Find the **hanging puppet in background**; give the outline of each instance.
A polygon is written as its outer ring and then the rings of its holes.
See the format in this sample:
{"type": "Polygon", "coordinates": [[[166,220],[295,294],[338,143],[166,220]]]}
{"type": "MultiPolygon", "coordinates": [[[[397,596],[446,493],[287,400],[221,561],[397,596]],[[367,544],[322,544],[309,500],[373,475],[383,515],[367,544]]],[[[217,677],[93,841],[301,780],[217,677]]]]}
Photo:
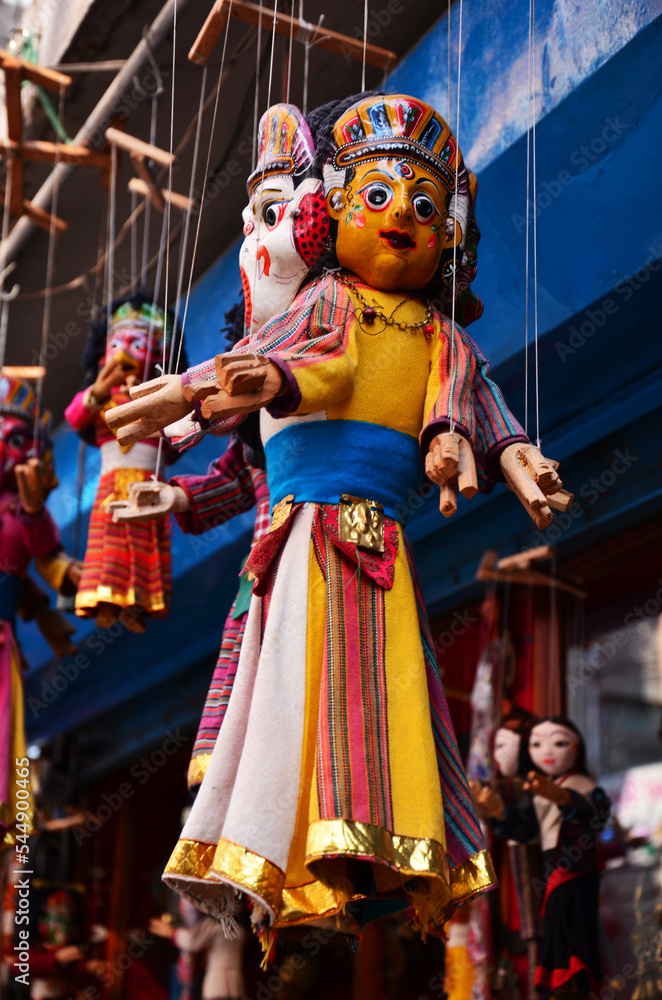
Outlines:
{"type": "MultiPolygon", "coordinates": [[[[267,110],[260,121],[258,136],[259,159],[247,185],[249,201],[243,212],[244,238],[239,257],[244,300],[226,314],[228,349],[244,337],[246,330],[255,333],[274,314],[290,306],[308,269],[322,254],[329,228],[321,182],[310,177],[314,155],[312,135],[300,111],[292,105],[276,104],[267,110]]],[[[252,547],[263,537],[270,527],[270,503],[257,414],[251,414],[240,426],[241,438],[233,435],[224,454],[210,465],[206,476],[179,476],[158,487],[133,484],[129,489],[129,501],[112,503],[115,519],[129,522],[173,513],[181,529],[187,533],[200,534],[257,505],[252,547]],[[151,492],[151,505],[145,506],[144,498],[151,492]]],[[[204,777],[227,707],[234,681],[249,608],[253,580],[243,573],[238,593],[225,624],[221,646],[192,753],[188,776],[189,789],[196,790],[204,777]]],[[[169,431],[181,440],[196,439],[195,421],[185,419],[169,431]]]]}
{"type": "MultiPolygon", "coordinates": [[[[15,759],[24,760],[27,767],[21,675],[21,658],[14,634],[16,615],[25,597],[25,577],[30,561],[34,559],[44,578],[62,594],[73,594],[80,577],[80,566],[62,552],[58,530],[44,503],[45,497],[55,483],[48,429],[51,414],[43,413],[39,419],[37,399],[29,383],[0,374],[0,558],[2,565],[0,576],[0,844],[14,844],[17,831],[16,801],[17,780],[24,777],[16,772],[15,759]]],[[[29,821],[21,820],[19,830],[31,833],[33,812],[31,799],[25,810],[29,821]]]]}
{"type": "Polygon", "coordinates": [[[155,435],[148,436],[128,447],[120,445],[106,423],[105,416],[108,410],[126,401],[128,389],[154,374],[157,365],[168,364],[173,336],[173,318],[154,305],[151,297],[141,291],[113,302],[109,323],[104,319],[91,326],[82,362],[88,387],[78,392],[65,412],[66,419],[85,441],[101,449],[101,474],[91,515],[81,584],[76,599],[76,614],[94,618],[97,626],[105,629],[118,619],[129,631],[144,633],[146,617],[166,615],[168,609],[171,589],[171,559],[169,525],[167,519],[136,525],[116,524],[107,505],[112,501],[126,499],[128,483],[148,480],[156,473],[159,453],[165,462],[173,461],[177,455],[155,435]]]}
{"type": "Polygon", "coordinates": [[[528,751],[533,766],[523,786],[525,794],[516,804],[508,804],[498,793],[485,786],[477,796],[478,803],[499,836],[525,844],[540,840],[545,881],[541,900],[542,934],[538,966],[535,975],[535,990],[544,996],[585,997],[600,987],[600,972],[598,907],[599,893],[599,869],[597,840],[609,817],[610,803],[605,793],[588,774],[584,740],[572,720],[556,716],[538,722],[531,730],[528,741],[528,751]]]}
{"type": "MultiPolygon", "coordinates": [[[[498,841],[494,849],[499,856],[498,867],[500,882],[500,920],[495,936],[498,950],[499,966],[496,979],[507,977],[507,964],[512,962],[520,982],[520,994],[531,999],[535,996],[534,976],[538,965],[541,932],[540,895],[535,888],[541,884],[542,870],[539,843],[523,844],[509,839],[501,848],[498,841]]],[[[528,742],[531,729],[538,721],[535,716],[514,706],[511,712],[499,723],[494,736],[493,760],[497,768],[496,791],[506,804],[514,806],[520,801],[523,791],[523,784],[533,766],[528,751],[528,742]]],[[[479,780],[470,782],[479,817],[487,819],[488,815],[480,804],[483,786],[479,780]]]]}
{"type": "MultiPolygon", "coordinates": [[[[216,371],[217,384],[184,387],[180,378],[154,383],[149,394],[109,416],[115,428],[139,419],[119,433],[124,442],[181,417],[205,394],[200,416],[227,430],[239,421],[225,419],[270,404],[260,417],[274,517],[272,531],[254,549],[247,567],[257,576],[232,699],[200,793],[165,875],[167,882],[216,915],[231,916],[237,886],[258,901],[264,925],[272,928],[342,913],[343,926],[356,932],[370,919],[413,903],[422,930],[438,930],[458,903],[490,887],[494,879],[458,754],[411,555],[400,524],[425,473],[443,485],[445,513],[452,513],[454,488],[476,492],[472,445],[487,483],[504,456],[534,453],[546,468],[544,488],[554,494],[561,482],[508,412],[475,345],[435,307],[437,285],[464,255],[473,194],[451,130],[430,106],[401,94],[370,98],[323,116],[313,134],[325,174],[328,210],[335,223],[335,268],[305,287],[288,312],[267,325],[234,355],[188,373],[193,383],[216,371]],[[491,433],[500,440],[488,453],[474,415],[474,398],[491,393],[491,433]],[[222,835],[210,839],[210,816],[222,835]]],[[[527,495],[543,478],[518,460],[515,478],[527,495]]]]}

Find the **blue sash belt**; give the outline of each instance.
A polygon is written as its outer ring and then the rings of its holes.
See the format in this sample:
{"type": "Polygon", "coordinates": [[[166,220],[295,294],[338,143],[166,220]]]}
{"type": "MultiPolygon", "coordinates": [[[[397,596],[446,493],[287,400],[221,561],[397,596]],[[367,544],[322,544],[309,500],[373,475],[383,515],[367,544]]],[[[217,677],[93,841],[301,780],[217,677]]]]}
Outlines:
{"type": "Polygon", "coordinates": [[[382,503],[387,516],[403,522],[408,514],[411,495],[420,485],[425,475],[417,440],[402,432],[368,422],[348,420],[316,420],[287,425],[266,442],[267,475],[272,507],[287,495],[294,495],[296,502],[311,502],[337,504],[342,493],[382,503]]]}

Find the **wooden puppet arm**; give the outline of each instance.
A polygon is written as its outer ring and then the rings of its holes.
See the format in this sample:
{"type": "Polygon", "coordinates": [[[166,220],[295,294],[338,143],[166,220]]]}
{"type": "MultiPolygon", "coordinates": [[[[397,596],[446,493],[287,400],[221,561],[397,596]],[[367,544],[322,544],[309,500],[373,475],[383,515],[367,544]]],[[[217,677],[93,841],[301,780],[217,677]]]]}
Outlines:
{"type": "Polygon", "coordinates": [[[180,375],[165,375],[130,388],[131,401],[107,411],[105,415],[106,422],[111,431],[116,432],[118,443],[123,446],[129,446],[151,435],[183,417],[193,409],[193,402],[188,402],[183,393],[184,385],[180,375]]]}
{"type": "Polygon", "coordinates": [[[184,489],[180,487],[158,482],[141,482],[128,484],[128,500],[110,502],[107,506],[112,512],[114,521],[123,523],[155,520],[176,512],[182,512],[189,509],[189,499],[184,489]]]}
{"type": "Polygon", "coordinates": [[[437,436],[432,439],[426,459],[425,467],[427,476],[440,486],[440,511],[448,518],[457,511],[457,490],[468,498],[473,497],[478,490],[476,467],[470,443],[461,434],[448,432],[437,436]]]}
{"type": "Polygon", "coordinates": [[[563,484],[557,472],[558,463],[546,459],[534,444],[516,443],[505,448],[500,455],[500,462],[506,483],[518,497],[538,528],[543,529],[552,522],[552,509],[567,510],[574,496],[563,489],[563,484]]]}

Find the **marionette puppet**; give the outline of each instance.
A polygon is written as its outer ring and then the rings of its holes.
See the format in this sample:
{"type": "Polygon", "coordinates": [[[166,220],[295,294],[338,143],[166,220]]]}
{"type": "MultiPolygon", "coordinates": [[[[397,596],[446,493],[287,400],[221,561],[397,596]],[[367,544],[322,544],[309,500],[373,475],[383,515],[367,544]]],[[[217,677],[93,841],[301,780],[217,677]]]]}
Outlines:
{"type": "Polygon", "coordinates": [[[544,996],[584,997],[599,987],[600,973],[598,913],[599,867],[596,842],[609,817],[610,803],[605,793],[588,774],[584,740],[572,721],[564,717],[554,716],[540,722],[530,731],[528,750],[533,766],[523,786],[525,794],[516,805],[507,803],[495,792],[485,787],[479,797],[481,807],[490,818],[493,829],[500,836],[525,844],[540,839],[544,872],[544,891],[541,895],[542,933],[538,966],[535,975],[535,990],[544,996]]]}
{"type": "MultiPolygon", "coordinates": [[[[165,359],[167,364],[172,340],[173,320],[154,305],[151,296],[138,292],[112,303],[109,324],[105,319],[91,326],[82,363],[87,372],[88,387],[77,393],[65,412],[66,419],[85,441],[99,448],[101,453],[101,473],[91,515],[82,578],[76,598],[76,615],[94,618],[97,626],[105,629],[118,619],[131,632],[144,633],[146,617],[161,617],[167,613],[171,590],[171,562],[169,522],[165,519],[151,523],[119,524],[114,522],[108,503],[126,498],[129,483],[149,480],[156,473],[159,448],[159,435],[148,435],[129,446],[119,444],[104,419],[107,412],[128,399],[128,389],[154,373],[156,365],[163,362],[165,340],[165,359]]],[[[166,463],[178,456],[166,443],[161,448],[166,463]]]]}
{"type": "MultiPolygon", "coordinates": [[[[244,337],[245,329],[255,332],[275,313],[283,311],[292,301],[312,263],[320,257],[328,234],[328,221],[321,182],[310,177],[314,153],[311,133],[300,111],[292,105],[279,104],[269,108],[260,121],[257,166],[248,181],[249,203],[243,211],[244,239],[240,252],[240,270],[245,299],[226,314],[229,349],[244,337]]],[[[257,413],[241,424],[241,438],[233,434],[224,454],[210,465],[206,476],[176,476],[166,484],[131,484],[128,501],[111,503],[116,520],[132,523],[173,513],[183,532],[200,534],[257,505],[251,549],[270,527],[270,503],[257,413]]],[[[196,791],[203,778],[226,711],[235,676],[249,608],[253,579],[244,574],[224,628],[221,647],[191,757],[188,775],[188,787],[196,791]]],[[[184,421],[167,432],[180,440],[200,439],[194,421],[184,421]]]]}
{"type": "Polygon", "coordinates": [[[39,416],[36,397],[29,383],[0,374],[0,558],[2,565],[0,576],[0,845],[9,846],[15,844],[17,835],[33,832],[33,810],[28,783],[20,652],[15,637],[15,617],[25,600],[26,574],[30,563],[33,559],[46,580],[62,594],[73,594],[80,575],[80,566],[62,551],[58,530],[44,503],[45,496],[54,483],[48,427],[51,415],[46,412],[39,416]],[[17,814],[17,799],[25,802],[25,809],[17,814]],[[15,761],[23,762],[19,772],[15,761]]]}
{"type": "MultiPolygon", "coordinates": [[[[247,348],[267,356],[266,377],[252,382],[251,366],[230,370],[224,391],[201,404],[205,419],[271,406],[262,419],[270,492],[276,503],[271,533],[253,550],[248,566],[257,578],[232,699],[195,807],[167,869],[165,881],[222,918],[232,910],[232,889],[242,889],[260,903],[271,928],[341,913],[354,900],[359,907],[342,919],[356,927],[389,909],[413,904],[422,930],[439,928],[458,903],[495,882],[460,762],[412,562],[399,521],[423,474],[420,447],[432,479],[460,478],[460,488],[475,483],[464,445],[475,437],[473,390],[478,368],[487,384],[486,364],[459,328],[455,329],[422,290],[442,274],[444,253],[462,249],[469,200],[463,164],[450,130],[432,108],[410,97],[372,97],[343,113],[327,132],[327,207],[337,226],[335,250],[341,269],[307,285],[286,314],[266,324],[247,348]],[[456,195],[455,172],[461,173],[463,198],[456,195]]],[[[134,395],[145,395],[113,415],[114,427],[138,420],[119,433],[126,440],[182,416],[187,410],[181,380],[165,380],[134,395]]],[[[523,437],[515,426],[501,441],[502,455],[523,437]]],[[[534,488],[535,478],[521,461],[516,474],[534,488]]],[[[546,487],[553,493],[561,484],[552,469],[546,487]]]]}
{"type": "MultiPolygon", "coordinates": [[[[501,855],[501,864],[507,868],[507,878],[502,868],[498,868],[501,894],[506,894],[499,911],[506,935],[502,943],[516,967],[528,997],[535,996],[534,976],[538,965],[541,932],[540,895],[536,892],[542,873],[539,843],[524,844],[509,839],[505,845],[506,853],[501,855]]],[[[498,772],[495,790],[504,802],[514,806],[520,801],[523,791],[523,784],[532,767],[528,746],[530,732],[537,718],[517,709],[502,719],[494,735],[493,759],[498,772]]],[[[483,809],[483,799],[489,800],[493,790],[477,782],[470,782],[478,814],[484,820],[490,815],[483,809]]]]}

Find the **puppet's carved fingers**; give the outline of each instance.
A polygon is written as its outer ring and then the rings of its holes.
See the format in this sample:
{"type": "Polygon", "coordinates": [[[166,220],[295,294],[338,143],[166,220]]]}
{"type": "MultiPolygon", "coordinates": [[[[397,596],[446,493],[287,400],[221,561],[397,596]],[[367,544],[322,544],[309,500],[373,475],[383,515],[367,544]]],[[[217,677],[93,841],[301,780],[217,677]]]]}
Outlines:
{"type": "Polygon", "coordinates": [[[117,432],[117,440],[124,445],[129,445],[147,437],[186,415],[193,405],[184,398],[182,381],[178,375],[162,382],[160,388],[151,391],[148,395],[134,399],[127,403],[107,410],[105,414],[106,423],[113,432],[117,432]]]}
{"type": "Polygon", "coordinates": [[[130,388],[129,393],[132,400],[139,399],[157,392],[171,381],[180,379],[179,375],[164,375],[138,384],[130,388]]]}
{"type": "Polygon", "coordinates": [[[451,481],[440,487],[440,511],[446,517],[452,516],[457,510],[457,483],[451,481]]]}
{"type": "Polygon", "coordinates": [[[27,463],[15,466],[15,474],[20,501],[23,508],[27,513],[35,515],[41,512],[45,497],[39,469],[39,460],[35,458],[30,458],[27,463]]]}
{"type": "Polygon", "coordinates": [[[550,494],[562,489],[563,483],[557,472],[558,463],[544,457],[538,448],[532,445],[520,445],[519,461],[527,466],[543,493],[550,494]]]}
{"type": "Polygon", "coordinates": [[[438,435],[432,440],[426,460],[426,473],[430,479],[440,485],[444,485],[450,480],[454,480],[458,472],[459,450],[459,440],[450,434],[438,435]]]}
{"type": "Polygon", "coordinates": [[[224,389],[214,395],[208,397],[201,403],[201,412],[206,419],[231,417],[235,415],[253,412],[271,403],[281,393],[282,383],[282,375],[279,368],[270,362],[266,362],[266,369],[259,388],[255,391],[246,392],[241,394],[231,394],[224,389]]]}
{"type": "Polygon", "coordinates": [[[190,384],[183,386],[183,395],[186,401],[190,403],[200,402],[209,396],[217,393],[220,388],[216,379],[188,383],[190,384]]]}
{"type": "Polygon", "coordinates": [[[460,437],[459,442],[458,483],[459,490],[465,498],[470,499],[478,492],[478,485],[476,467],[474,459],[473,452],[469,443],[465,438],[460,437]]]}

